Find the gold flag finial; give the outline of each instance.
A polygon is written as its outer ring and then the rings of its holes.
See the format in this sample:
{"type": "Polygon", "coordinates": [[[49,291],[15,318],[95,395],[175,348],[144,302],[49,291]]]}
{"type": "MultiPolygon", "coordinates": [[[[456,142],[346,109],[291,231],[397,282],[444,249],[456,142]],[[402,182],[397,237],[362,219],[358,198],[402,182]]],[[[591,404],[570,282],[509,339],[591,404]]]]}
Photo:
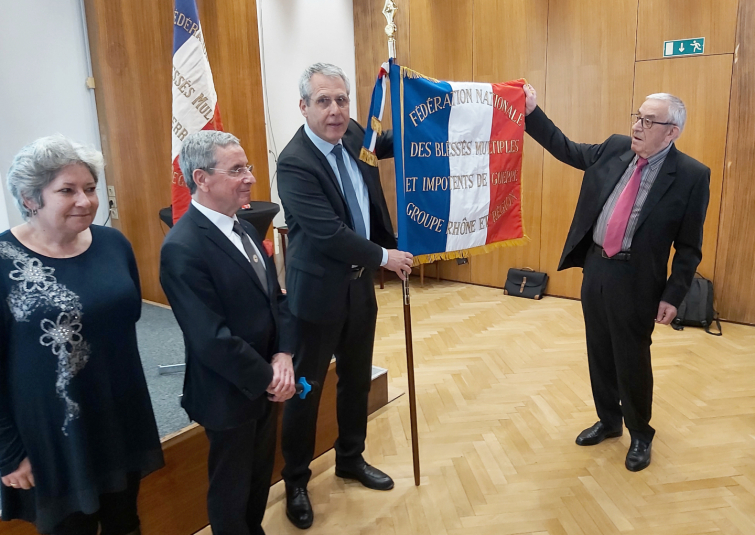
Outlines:
{"type": "Polygon", "coordinates": [[[394,0],[386,0],[382,12],[387,20],[387,24],[385,28],[385,32],[388,37],[388,44],[389,58],[396,58],[396,45],[395,34],[397,27],[394,21],[394,15],[398,8],[394,0]]]}

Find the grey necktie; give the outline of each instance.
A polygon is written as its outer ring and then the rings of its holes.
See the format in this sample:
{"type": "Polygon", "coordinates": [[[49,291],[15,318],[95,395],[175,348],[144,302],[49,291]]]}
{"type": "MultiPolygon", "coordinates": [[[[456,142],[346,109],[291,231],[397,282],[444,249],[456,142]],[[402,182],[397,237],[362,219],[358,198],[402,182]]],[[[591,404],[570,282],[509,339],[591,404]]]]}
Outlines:
{"type": "Polygon", "coordinates": [[[352,218],[354,225],[354,230],[363,237],[367,237],[365,224],[361,209],[358,202],[355,189],[349,173],[347,170],[343,157],[343,148],[341,144],[336,144],[332,151],[336,158],[337,166],[340,175],[344,193],[352,218]]]}
{"type": "Polygon", "coordinates": [[[243,247],[255,272],[259,279],[265,292],[268,293],[268,286],[267,282],[266,271],[262,264],[263,260],[259,257],[253,246],[250,238],[238,221],[234,221],[233,226],[233,230],[241,239],[243,247]]]}

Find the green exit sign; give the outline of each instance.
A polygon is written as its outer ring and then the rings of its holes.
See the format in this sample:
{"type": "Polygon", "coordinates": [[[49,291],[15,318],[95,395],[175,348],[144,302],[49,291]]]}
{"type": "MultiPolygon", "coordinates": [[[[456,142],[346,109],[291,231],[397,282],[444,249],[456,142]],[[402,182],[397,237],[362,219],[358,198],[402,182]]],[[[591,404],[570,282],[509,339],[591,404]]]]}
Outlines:
{"type": "Polygon", "coordinates": [[[683,39],[664,42],[663,55],[665,57],[670,57],[704,54],[705,37],[700,37],[702,38],[683,39]]]}

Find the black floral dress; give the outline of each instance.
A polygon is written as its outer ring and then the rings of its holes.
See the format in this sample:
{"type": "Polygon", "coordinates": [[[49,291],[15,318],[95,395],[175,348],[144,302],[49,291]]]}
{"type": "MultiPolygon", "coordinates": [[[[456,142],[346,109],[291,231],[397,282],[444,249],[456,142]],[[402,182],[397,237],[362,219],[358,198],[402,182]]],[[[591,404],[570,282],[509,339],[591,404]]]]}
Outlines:
{"type": "Polygon", "coordinates": [[[118,230],[92,225],[92,243],[86,251],[74,258],[61,259],[45,257],[25,248],[8,230],[0,235],[0,474],[4,476],[14,471],[26,456],[31,461],[36,487],[28,491],[1,486],[3,520],[18,518],[34,522],[41,533],[47,533],[67,515],[79,511],[89,514],[99,510],[99,494],[125,490],[128,473],[138,472],[144,475],[163,466],[162,451],[137,346],[135,325],[141,310],[139,278],[131,245],[118,230]]]}

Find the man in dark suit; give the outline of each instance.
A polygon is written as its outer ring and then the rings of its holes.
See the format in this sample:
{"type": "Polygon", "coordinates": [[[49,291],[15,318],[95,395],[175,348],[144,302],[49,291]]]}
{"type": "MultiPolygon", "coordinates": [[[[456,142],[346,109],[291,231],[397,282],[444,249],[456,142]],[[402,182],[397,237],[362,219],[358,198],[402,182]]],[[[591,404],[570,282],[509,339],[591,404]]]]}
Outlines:
{"type": "Polygon", "coordinates": [[[274,462],[275,424],[271,402],[284,402],[295,393],[292,357],[294,341],[290,311],[278,284],[274,265],[267,255],[253,226],[236,218],[237,209],[249,202],[251,185],[256,182],[237,137],[224,132],[202,131],[185,137],[178,161],[192,195],[191,207],[170,231],[161,248],[161,283],[184,335],[186,351],[186,370],[182,405],[191,419],[204,426],[210,445],[208,464],[209,471],[208,512],[214,535],[241,535],[264,534],[261,524],[264,515],[274,462]]]}
{"type": "MultiPolygon", "coordinates": [[[[278,186],[287,222],[289,243],[286,266],[288,300],[297,325],[296,372],[323,384],[331,358],[335,354],[338,379],[337,400],[338,439],[335,444],[337,476],[357,480],[370,489],[388,490],[394,486],[391,478],[365,462],[362,455],[366,435],[368,394],[371,383],[372,358],[377,311],[373,280],[375,271],[381,266],[393,271],[403,280],[411,269],[412,255],[395,249],[396,243],[377,168],[359,161],[365,131],[349,117],[349,83],[343,71],[334,65],[316,63],[306,70],[300,81],[300,109],[306,121],[282,152],[278,161],[278,186]]],[[[299,528],[306,529],[313,523],[313,514],[306,487],[311,474],[309,466],[313,456],[319,393],[302,400],[295,397],[286,404],[283,420],[282,449],[286,464],[282,474],[286,484],[288,518],[299,528]]],[[[392,134],[386,133],[376,141],[377,158],[393,157],[392,134]]]]}
{"type": "Polygon", "coordinates": [[[526,85],[526,132],[558,160],[585,171],[578,202],[558,269],[583,267],[582,300],[591,384],[599,422],[579,434],[576,443],[583,446],[595,445],[607,438],[621,436],[624,422],[631,435],[631,444],[624,463],[629,471],[639,471],[649,466],[654,429],[650,426],[653,382],[650,348],[654,322],[667,326],[673,319],[688,290],[702,255],[703,228],[709,197],[710,168],[675,149],[674,142],[683,131],[687,111],[679,98],[663,93],[650,95],[632,117],[632,136],[613,135],[601,144],[581,144],[570,141],[537,106],[535,90],[526,85]],[[670,277],[667,268],[672,243],[675,249],[670,277]]]}

